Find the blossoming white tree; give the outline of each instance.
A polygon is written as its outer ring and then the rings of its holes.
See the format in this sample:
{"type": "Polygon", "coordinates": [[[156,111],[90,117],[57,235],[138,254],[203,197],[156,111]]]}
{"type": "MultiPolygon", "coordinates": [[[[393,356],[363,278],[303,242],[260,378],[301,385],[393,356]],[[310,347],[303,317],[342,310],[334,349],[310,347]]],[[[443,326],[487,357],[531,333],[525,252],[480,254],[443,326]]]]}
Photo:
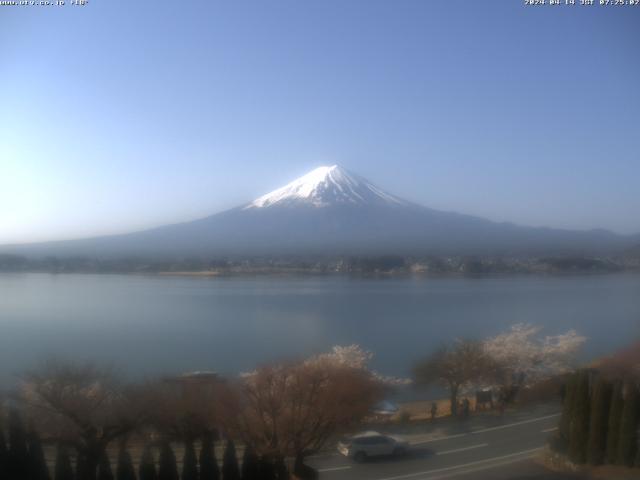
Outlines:
{"type": "Polygon", "coordinates": [[[500,372],[499,378],[502,386],[516,385],[518,387],[527,386],[550,377],[571,371],[574,356],[587,339],[572,329],[563,334],[552,336],[540,336],[541,327],[522,323],[514,325],[507,332],[488,339],[483,342],[484,350],[488,356],[494,360],[500,372]]]}
{"type": "Polygon", "coordinates": [[[411,383],[411,379],[383,375],[375,371],[370,369],[369,364],[373,357],[373,353],[364,349],[355,343],[347,346],[334,346],[330,352],[317,355],[312,357],[305,362],[307,364],[322,364],[324,363],[339,366],[347,367],[368,372],[380,383],[387,386],[397,386],[406,385],[411,383]]]}

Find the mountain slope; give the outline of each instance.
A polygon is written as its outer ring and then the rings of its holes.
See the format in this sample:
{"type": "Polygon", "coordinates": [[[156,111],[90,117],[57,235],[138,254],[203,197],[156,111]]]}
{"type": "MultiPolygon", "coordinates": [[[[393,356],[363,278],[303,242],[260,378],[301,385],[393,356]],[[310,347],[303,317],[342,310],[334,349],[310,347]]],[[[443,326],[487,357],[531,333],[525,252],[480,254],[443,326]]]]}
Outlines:
{"type": "Polygon", "coordinates": [[[3,247],[0,251],[26,255],[87,256],[99,258],[130,256],[158,257],[278,255],[301,254],[512,254],[601,254],[627,248],[638,240],[601,230],[583,232],[543,228],[533,228],[493,222],[481,218],[434,210],[414,204],[386,192],[362,178],[338,166],[321,167],[294,181],[245,205],[199,220],[130,234],[71,241],[9,247],[3,247]]]}

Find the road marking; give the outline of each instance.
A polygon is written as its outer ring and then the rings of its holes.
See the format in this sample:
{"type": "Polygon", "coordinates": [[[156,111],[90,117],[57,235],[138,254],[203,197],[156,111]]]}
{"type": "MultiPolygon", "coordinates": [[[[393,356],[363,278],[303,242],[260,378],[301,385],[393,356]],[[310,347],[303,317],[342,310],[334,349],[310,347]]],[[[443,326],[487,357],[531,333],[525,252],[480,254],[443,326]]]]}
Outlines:
{"type": "Polygon", "coordinates": [[[510,465],[514,463],[518,462],[531,457],[533,455],[527,455],[517,458],[507,459],[502,461],[491,463],[484,465],[477,466],[472,468],[464,468],[459,471],[447,473],[435,476],[430,476],[422,480],[442,480],[455,477],[458,477],[462,475],[467,475],[482,471],[495,469],[502,466],[510,465]]]}
{"type": "Polygon", "coordinates": [[[463,451],[480,448],[488,446],[488,443],[481,443],[483,444],[474,445],[472,446],[459,448],[445,451],[437,452],[434,454],[439,455],[444,455],[463,451]]]}
{"type": "MultiPolygon", "coordinates": [[[[435,474],[468,467],[478,466],[488,462],[505,460],[510,458],[519,457],[525,458],[543,449],[542,447],[526,450],[519,452],[491,458],[443,468],[413,473],[390,477],[381,478],[377,480],[398,480],[426,475],[435,474]]],[[[463,473],[469,473],[468,471],[463,473]]]]}
{"type": "Polygon", "coordinates": [[[497,430],[511,427],[526,424],[551,418],[556,417],[561,415],[561,413],[558,413],[545,416],[527,420],[522,421],[509,424],[486,428],[470,432],[473,434],[477,434],[497,430]]]}
{"type": "Polygon", "coordinates": [[[321,469],[316,470],[319,472],[329,472],[343,470],[351,469],[353,467],[349,466],[343,466],[339,467],[333,467],[321,469]]]}
{"type": "Polygon", "coordinates": [[[413,445],[420,445],[428,443],[446,440],[456,438],[463,437],[470,434],[476,434],[490,431],[494,430],[507,428],[511,427],[543,420],[555,417],[561,415],[561,413],[558,413],[526,420],[509,424],[492,427],[474,431],[468,433],[464,433],[446,436],[438,437],[426,440],[415,442],[409,442],[413,445]]]}
{"type": "Polygon", "coordinates": [[[541,433],[547,433],[558,430],[558,426],[542,430],[541,433]]]}
{"type": "Polygon", "coordinates": [[[418,445],[428,443],[445,440],[449,439],[462,437],[468,435],[467,433],[460,433],[462,434],[458,434],[447,436],[438,437],[422,441],[417,442],[413,442],[410,444],[414,445],[418,445]]]}

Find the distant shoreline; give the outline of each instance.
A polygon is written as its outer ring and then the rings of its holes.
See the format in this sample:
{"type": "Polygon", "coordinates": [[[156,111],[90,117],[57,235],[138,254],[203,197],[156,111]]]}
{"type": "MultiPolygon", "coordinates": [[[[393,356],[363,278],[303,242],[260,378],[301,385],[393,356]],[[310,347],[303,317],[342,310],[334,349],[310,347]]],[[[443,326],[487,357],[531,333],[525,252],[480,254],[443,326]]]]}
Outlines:
{"type": "Polygon", "coordinates": [[[624,272],[640,272],[640,256],[547,255],[534,257],[465,255],[451,256],[364,255],[356,256],[305,256],[233,258],[191,258],[175,259],[117,258],[107,259],[80,257],[59,258],[55,257],[31,258],[0,254],[0,272],[97,273],[138,274],[166,276],[186,276],[211,277],[245,275],[351,275],[371,277],[425,276],[430,277],[465,277],[503,275],[531,275],[598,274],[624,272]]]}
{"type": "Polygon", "coordinates": [[[631,275],[640,274],[640,269],[633,269],[609,271],[576,271],[542,272],[531,271],[517,272],[498,272],[476,273],[452,272],[328,272],[305,270],[258,270],[234,271],[162,271],[158,272],[142,271],[61,271],[36,270],[4,271],[0,270],[0,274],[36,274],[59,275],[115,275],[153,277],[211,278],[271,277],[334,277],[372,279],[382,280],[404,278],[437,279],[479,279],[496,278],[537,277],[557,278],[579,276],[600,276],[626,274],[631,275]]]}

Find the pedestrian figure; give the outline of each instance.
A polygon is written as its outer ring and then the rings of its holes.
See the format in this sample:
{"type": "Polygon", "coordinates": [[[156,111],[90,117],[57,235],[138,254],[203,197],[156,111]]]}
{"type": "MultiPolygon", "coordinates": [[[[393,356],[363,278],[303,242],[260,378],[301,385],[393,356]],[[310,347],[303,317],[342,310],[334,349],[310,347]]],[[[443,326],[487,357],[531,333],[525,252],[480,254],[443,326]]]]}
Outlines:
{"type": "Polygon", "coordinates": [[[463,402],[463,415],[465,419],[469,417],[470,409],[470,403],[468,399],[469,398],[464,398],[463,402]]]}
{"type": "Polygon", "coordinates": [[[436,402],[432,402],[431,409],[430,408],[431,418],[431,422],[434,422],[436,417],[437,411],[437,404],[436,402]]]}
{"type": "Polygon", "coordinates": [[[501,416],[504,414],[506,406],[506,400],[507,402],[506,396],[506,392],[502,389],[501,389],[498,400],[498,404],[499,412],[501,416]]]}

